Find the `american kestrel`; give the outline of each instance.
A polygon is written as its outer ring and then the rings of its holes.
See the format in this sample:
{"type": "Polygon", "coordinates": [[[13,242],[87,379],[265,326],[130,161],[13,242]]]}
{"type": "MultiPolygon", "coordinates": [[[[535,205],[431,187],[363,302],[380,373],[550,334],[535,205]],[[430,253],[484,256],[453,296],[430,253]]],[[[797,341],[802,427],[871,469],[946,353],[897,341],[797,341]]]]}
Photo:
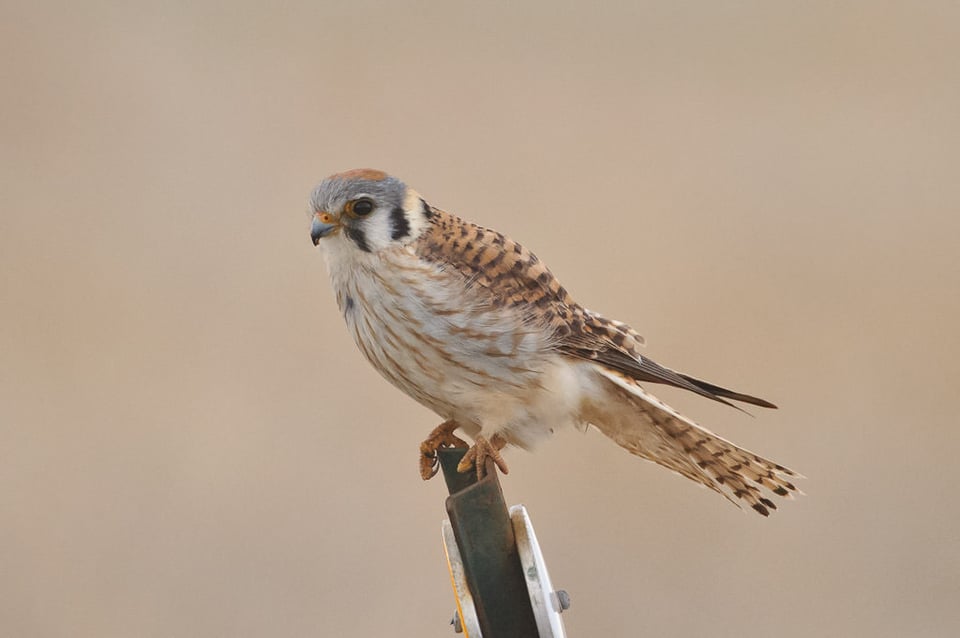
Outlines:
{"type": "Polygon", "coordinates": [[[727,399],[769,408],[777,407],[762,399],[733,391],[661,366],[639,352],[644,339],[625,323],[608,319],[578,304],[534,253],[496,231],[475,225],[433,206],[398,179],[378,170],[356,169],[327,177],[312,193],[312,241],[323,251],[339,307],[354,339],[364,356],[388,381],[445,419],[420,446],[420,470],[425,480],[437,473],[437,448],[468,445],[453,434],[459,428],[474,441],[458,470],[481,469],[489,456],[504,473],[508,472],[500,451],[508,443],[527,449],[559,428],[573,426],[584,430],[591,425],[633,454],[655,462],[721,494],[736,505],[741,499],[765,517],[775,506],[766,493],[792,498],[796,473],[713,434],[648,393],[640,383],[668,384],[732,406],[727,399]]]}

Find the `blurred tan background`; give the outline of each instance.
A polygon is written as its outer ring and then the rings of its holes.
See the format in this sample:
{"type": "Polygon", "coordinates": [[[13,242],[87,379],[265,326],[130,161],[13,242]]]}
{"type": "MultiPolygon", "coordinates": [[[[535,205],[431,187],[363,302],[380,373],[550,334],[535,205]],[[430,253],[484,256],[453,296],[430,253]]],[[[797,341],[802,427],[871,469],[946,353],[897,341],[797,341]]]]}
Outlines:
{"type": "Polygon", "coordinates": [[[597,434],[563,433],[534,454],[511,451],[506,497],[530,508],[555,582],[573,595],[566,626],[571,636],[953,636],[960,632],[960,510],[956,400],[960,368],[960,8],[954,2],[680,2],[407,4],[290,2],[268,8],[252,3],[2,3],[0,58],[0,633],[5,636],[447,636],[454,605],[439,539],[445,487],[417,476],[416,446],[438,419],[380,379],[351,343],[308,234],[307,195],[329,173],[357,166],[381,167],[405,179],[436,205],[503,231],[536,250],[584,305],[633,324],[648,340],[648,354],[666,365],[773,400],[782,410],[747,416],[678,392],[661,394],[713,430],[807,474],[806,495],[765,520],[617,448],[597,434]]]}

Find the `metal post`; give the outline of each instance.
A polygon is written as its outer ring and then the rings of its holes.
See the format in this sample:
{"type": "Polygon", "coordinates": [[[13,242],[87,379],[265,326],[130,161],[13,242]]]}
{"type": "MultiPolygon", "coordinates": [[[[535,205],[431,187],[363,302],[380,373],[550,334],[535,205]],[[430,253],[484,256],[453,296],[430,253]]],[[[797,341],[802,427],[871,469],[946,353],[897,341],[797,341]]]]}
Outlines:
{"type": "Polygon", "coordinates": [[[440,462],[450,495],[446,501],[446,509],[463,561],[467,583],[473,598],[483,638],[531,638],[539,635],[516,544],[513,527],[498,478],[496,468],[492,460],[487,460],[485,477],[477,482],[475,472],[457,473],[456,466],[467,450],[460,448],[447,448],[438,450],[440,462]]]}

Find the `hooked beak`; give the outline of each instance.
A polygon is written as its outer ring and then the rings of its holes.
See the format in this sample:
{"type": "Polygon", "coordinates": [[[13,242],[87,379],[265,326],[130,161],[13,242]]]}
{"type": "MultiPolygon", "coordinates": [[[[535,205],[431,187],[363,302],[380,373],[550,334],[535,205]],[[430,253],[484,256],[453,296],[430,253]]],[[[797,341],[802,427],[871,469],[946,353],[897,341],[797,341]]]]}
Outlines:
{"type": "Polygon", "coordinates": [[[339,229],[339,223],[333,216],[326,212],[322,212],[314,215],[311,227],[311,238],[315,247],[321,239],[339,229]]]}

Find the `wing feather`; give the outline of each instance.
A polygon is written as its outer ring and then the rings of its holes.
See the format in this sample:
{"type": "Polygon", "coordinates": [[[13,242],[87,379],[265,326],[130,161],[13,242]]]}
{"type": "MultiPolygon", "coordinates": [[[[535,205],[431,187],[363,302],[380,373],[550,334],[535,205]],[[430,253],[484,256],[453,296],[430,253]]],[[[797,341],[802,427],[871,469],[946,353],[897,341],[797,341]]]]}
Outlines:
{"type": "Polygon", "coordinates": [[[434,207],[428,207],[431,226],[415,243],[414,248],[420,257],[458,271],[468,287],[487,296],[491,308],[508,307],[521,310],[531,322],[540,324],[553,334],[555,350],[572,357],[595,362],[639,381],[670,385],[734,407],[728,399],[770,408],[777,406],[763,399],[728,389],[667,368],[640,354],[644,339],[626,324],[608,319],[579,305],[534,253],[498,232],[466,221],[434,207]]]}

